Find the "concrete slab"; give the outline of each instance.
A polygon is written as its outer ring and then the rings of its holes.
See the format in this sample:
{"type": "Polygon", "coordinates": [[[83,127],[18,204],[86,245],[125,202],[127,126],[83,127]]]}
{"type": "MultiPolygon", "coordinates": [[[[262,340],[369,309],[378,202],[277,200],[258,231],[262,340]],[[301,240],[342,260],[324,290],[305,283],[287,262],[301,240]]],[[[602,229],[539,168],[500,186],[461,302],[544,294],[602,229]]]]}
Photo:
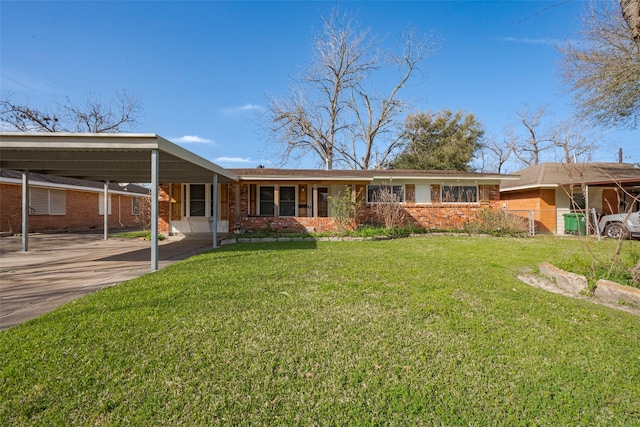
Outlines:
{"type": "MultiPolygon", "coordinates": [[[[92,292],[150,273],[150,242],[145,240],[112,238],[105,241],[101,232],[83,233],[29,234],[29,252],[21,252],[21,236],[0,237],[0,331],[41,315],[92,292]]],[[[172,263],[212,249],[212,237],[195,237],[173,236],[159,243],[158,253],[159,269],[172,263]]]]}

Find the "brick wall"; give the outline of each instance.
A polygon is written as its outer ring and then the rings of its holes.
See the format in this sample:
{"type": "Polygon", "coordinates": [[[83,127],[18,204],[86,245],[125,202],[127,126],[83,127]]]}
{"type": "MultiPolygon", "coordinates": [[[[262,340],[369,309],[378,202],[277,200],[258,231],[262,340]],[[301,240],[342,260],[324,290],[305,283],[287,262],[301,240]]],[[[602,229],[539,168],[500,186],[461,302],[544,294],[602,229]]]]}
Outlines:
{"type": "Polygon", "coordinates": [[[528,218],[529,211],[534,210],[534,219],[536,226],[536,232],[541,233],[555,233],[557,219],[555,195],[555,189],[531,189],[504,193],[501,196],[501,200],[506,206],[508,211],[513,214],[528,218]]]}
{"type": "MultiPolygon", "coordinates": [[[[498,186],[482,186],[481,192],[486,199],[474,204],[445,204],[439,203],[421,205],[415,204],[407,204],[403,206],[405,212],[406,224],[428,229],[462,229],[464,223],[475,218],[475,213],[483,208],[501,209],[498,186]]],[[[309,231],[321,232],[326,231],[337,231],[337,226],[333,218],[291,217],[260,217],[248,215],[247,184],[229,185],[229,201],[234,205],[229,209],[230,221],[230,230],[243,230],[249,232],[267,229],[272,229],[304,232],[309,231]],[[239,192],[240,200],[235,201],[236,185],[240,186],[239,192]],[[238,207],[239,215],[236,215],[236,203],[238,207]]],[[[362,210],[362,214],[359,223],[375,223],[379,221],[371,205],[365,205],[362,210]]]]}
{"type": "MultiPolygon", "coordinates": [[[[98,214],[99,198],[103,197],[103,193],[70,190],[66,189],[66,215],[29,215],[29,232],[44,231],[74,230],[87,229],[103,229],[104,217],[98,214]]],[[[0,183],[0,232],[8,232],[19,233],[22,229],[22,192],[21,185],[0,183]]],[[[129,227],[138,227],[138,216],[132,215],[132,197],[125,195],[111,194],[111,213],[108,222],[110,228],[129,227]]]]}
{"type": "Polygon", "coordinates": [[[170,195],[170,190],[169,185],[160,184],[158,194],[159,194],[158,215],[158,232],[162,234],[168,235],[170,230],[169,229],[169,214],[171,207],[169,193],[170,195]]]}

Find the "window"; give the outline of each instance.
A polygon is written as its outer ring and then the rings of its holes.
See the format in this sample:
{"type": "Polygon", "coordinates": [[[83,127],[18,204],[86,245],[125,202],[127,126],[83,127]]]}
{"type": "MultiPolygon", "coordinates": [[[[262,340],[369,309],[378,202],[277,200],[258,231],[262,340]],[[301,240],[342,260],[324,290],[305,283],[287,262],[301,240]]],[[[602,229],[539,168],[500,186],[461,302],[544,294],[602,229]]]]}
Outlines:
{"type": "Polygon", "coordinates": [[[441,186],[441,199],[442,203],[478,203],[478,192],[476,186],[452,185],[447,185],[445,184],[441,186]]]}
{"type": "MultiPolygon", "coordinates": [[[[100,215],[104,215],[104,194],[100,192],[99,197],[99,201],[98,214],[100,215]]],[[[112,215],[111,195],[109,195],[108,198],[108,210],[107,208],[108,215],[112,215]]]]}
{"type": "Polygon", "coordinates": [[[399,185],[367,185],[367,203],[388,203],[399,202],[401,203],[405,201],[404,194],[405,194],[403,186],[399,185]]]}
{"type": "Polygon", "coordinates": [[[31,215],[66,215],[66,190],[46,189],[47,188],[30,187],[30,201],[29,203],[31,215]]]}
{"type": "Polygon", "coordinates": [[[198,217],[204,217],[206,213],[206,197],[205,184],[190,184],[189,201],[189,216],[198,217]]]}
{"type": "Polygon", "coordinates": [[[572,202],[570,198],[570,204],[569,209],[574,210],[584,210],[586,207],[586,203],[585,199],[584,194],[580,193],[574,193],[573,196],[573,200],[572,202]]]}
{"type": "MultiPolygon", "coordinates": [[[[288,217],[292,217],[296,215],[296,186],[280,186],[278,190],[279,195],[278,200],[279,210],[278,212],[279,216],[288,217]]],[[[275,216],[275,186],[260,186],[258,193],[258,215],[263,216],[275,216]]]]}
{"type": "Polygon", "coordinates": [[[289,187],[279,187],[279,215],[281,216],[288,217],[286,216],[292,217],[296,215],[296,189],[293,185],[289,187]]]}
{"type": "Polygon", "coordinates": [[[258,214],[262,216],[274,216],[275,210],[275,200],[274,196],[275,192],[275,188],[272,186],[261,186],[259,190],[259,210],[258,214]]]}
{"type": "Polygon", "coordinates": [[[142,202],[141,198],[137,197],[132,197],[132,215],[140,215],[141,211],[141,206],[142,202]]]}

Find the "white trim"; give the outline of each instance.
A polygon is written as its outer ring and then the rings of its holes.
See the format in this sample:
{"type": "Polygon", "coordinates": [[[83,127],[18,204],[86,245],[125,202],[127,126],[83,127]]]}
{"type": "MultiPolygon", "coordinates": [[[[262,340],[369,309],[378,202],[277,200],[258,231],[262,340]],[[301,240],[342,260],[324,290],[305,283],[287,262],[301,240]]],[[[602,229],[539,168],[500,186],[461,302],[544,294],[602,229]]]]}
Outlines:
{"type": "Polygon", "coordinates": [[[352,176],[336,177],[301,176],[276,176],[267,175],[263,176],[241,176],[239,181],[249,184],[258,184],[256,183],[247,181],[257,181],[261,182],[268,181],[287,181],[291,182],[308,181],[346,181],[350,182],[357,181],[373,181],[374,178],[370,177],[356,177],[352,176]]]}
{"type": "Polygon", "coordinates": [[[533,184],[529,185],[525,185],[521,186],[504,188],[500,187],[500,192],[517,191],[521,190],[542,189],[553,189],[561,187],[560,185],[556,184],[546,184],[542,185],[538,184],[533,184]]]}
{"type": "MultiPolygon", "coordinates": [[[[87,187],[70,184],[65,184],[51,183],[39,181],[34,181],[30,178],[29,183],[29,187],[53,188],[70,190],[84,192],[89,192],[102,193],[104,192],[103,188],[87,187]]],[[[117,194],[138,197],[151,197],[150,194],[130,192],[119,190],[113,190],[109,189],[109,194],[117,194]]],[[[22,181],[19,179],[0,177],[0,183],[21,185],[22,181]]]]}
{"type": "Polygon", "coordinates": [[[494,181],[496,185],[499,185],[501,180],[518,180],[520,177],[491,176],[464,176],[448,175],[444,176],[440,175],[422,176],[413,176],[409,175],[405,176],[389,176],[377,175],[372,178],[375,180],[388,180],[386,181],[395,180],[422,181],[426,180],[433,181],[453,180],[470,181],[494,181]]]}

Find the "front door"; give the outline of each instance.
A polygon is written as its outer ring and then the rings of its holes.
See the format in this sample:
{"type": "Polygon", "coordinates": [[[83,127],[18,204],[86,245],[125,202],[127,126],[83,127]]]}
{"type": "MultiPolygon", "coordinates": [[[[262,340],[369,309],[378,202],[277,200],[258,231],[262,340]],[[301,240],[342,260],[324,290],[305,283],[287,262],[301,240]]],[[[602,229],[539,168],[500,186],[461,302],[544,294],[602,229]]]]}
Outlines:
{"type": "Polygon", "coordinates": [[[328,187],[318,187],[318,217],[328,217],[328,195],[329,197],[328,187]]]}

